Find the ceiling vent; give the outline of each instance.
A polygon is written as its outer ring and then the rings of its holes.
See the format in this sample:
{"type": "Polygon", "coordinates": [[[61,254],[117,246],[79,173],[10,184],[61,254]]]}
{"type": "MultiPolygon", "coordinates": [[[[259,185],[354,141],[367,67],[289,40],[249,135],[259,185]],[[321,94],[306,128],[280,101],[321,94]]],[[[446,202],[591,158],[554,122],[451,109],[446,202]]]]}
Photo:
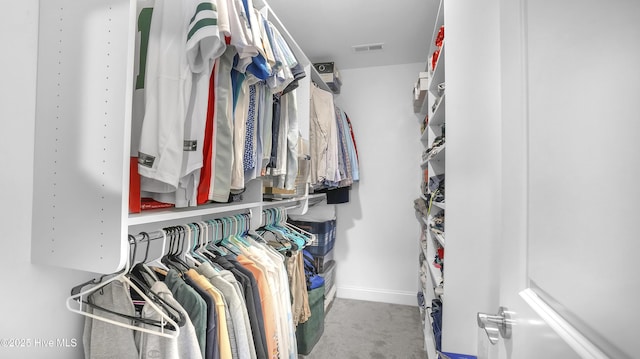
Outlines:
{"type": "Polygon", "coordinates": [[[373,44],[368,44],[358,45],[352,46],[354,52],[359,53],[374,51],[379,51],[383,50],[384,44],[385,43],[375,43],[373,44]]]}

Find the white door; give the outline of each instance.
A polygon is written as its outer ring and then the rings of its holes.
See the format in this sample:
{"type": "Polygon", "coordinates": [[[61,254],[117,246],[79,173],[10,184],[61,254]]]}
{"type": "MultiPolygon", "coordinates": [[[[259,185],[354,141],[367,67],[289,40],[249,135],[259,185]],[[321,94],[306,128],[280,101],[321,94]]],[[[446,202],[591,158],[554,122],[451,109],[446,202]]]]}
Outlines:
{"type": "Polygon", "coordinates": [[[488,351],[479,351],[479,357],[524,359],[535,358],[640,358],[640,195],[640,0],[501,0],[501,45],[503,140],[502,227],[500,282],[500,302],[512,315],[511,338],[499,338],[497,345],[484,344],[488,351]]]}

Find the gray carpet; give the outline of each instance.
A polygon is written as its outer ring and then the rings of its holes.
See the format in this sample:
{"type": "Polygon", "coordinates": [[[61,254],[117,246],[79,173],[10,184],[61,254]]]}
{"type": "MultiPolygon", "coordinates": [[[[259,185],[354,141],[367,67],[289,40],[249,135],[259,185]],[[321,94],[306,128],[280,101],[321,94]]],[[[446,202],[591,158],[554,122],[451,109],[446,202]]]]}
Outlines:
{"type": "Polygon", "coordinates": [[[310,354],[299,358],[312,359],[426,359],[420,316],[418,307],[344,299],[336,298],[325,318],[325,327],[323,335],[310,354]]]}

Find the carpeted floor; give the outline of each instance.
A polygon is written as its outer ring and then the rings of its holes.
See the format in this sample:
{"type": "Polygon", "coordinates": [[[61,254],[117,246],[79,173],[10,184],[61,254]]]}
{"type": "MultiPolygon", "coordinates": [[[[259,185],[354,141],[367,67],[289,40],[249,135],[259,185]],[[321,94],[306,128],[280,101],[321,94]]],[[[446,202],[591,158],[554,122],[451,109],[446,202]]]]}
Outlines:
{"type": "Polygon", "coordinates": [[[336,298],[325,318],[325,326],[323,335],[310,354],[299,358],[312,359],[423,359],[427,357],[423,348],[424,344],[419,311],[418,307],[344,299],[336,298]]]}

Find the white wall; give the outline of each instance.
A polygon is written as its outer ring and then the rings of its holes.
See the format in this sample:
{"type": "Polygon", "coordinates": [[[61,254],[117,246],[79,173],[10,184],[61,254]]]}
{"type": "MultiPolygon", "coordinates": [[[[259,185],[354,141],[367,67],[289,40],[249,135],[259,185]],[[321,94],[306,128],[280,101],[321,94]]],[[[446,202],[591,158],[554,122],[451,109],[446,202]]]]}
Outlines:
{"type": "Polygon", "coordinates": [[[2,295],[0,302],[3,314],[3,322],[0,326],[0,358],[55,358],[66,359],[83,357],[81,344],[82,326],[83,321],[80,316],[66,310],[65,301],[71,287],[89,278],[90,274],[30,264],[33,157],[35,110],[36,63],[38,20],[38,0],[32,0],[3,2],[3,9],[0,13],[0,41],[3,47],[0,63],[0,117],[2,124],[0,135],[0,150],[1,166],[0,185],[1,191],[0,226],[3,232],[0,236],[2,285],[2,295]],[[8,348],[5,339],[20,339],[19,343],[30,347],[8,348]],[[58,339],[66,339],[70,346],[75,339],[77,344],[75,348],[56,345],[58,339]],[[43,345],[53,339],[53,346],[49,347],[43,345]]]}
{"type": "Polygon", "coordinates": [[[419,166],[422,147],[419,140],[420,128],[412,106],[412,89],[420,71],[424,69],[424,63],[342,70],[343,86],[335,101],[348,115],[352,123],[358,148],[361,181],[353,186],[350,203],[337,205],[337,237],[335,247],[338,297],[412,305],[417,305],[416,294],[418,286],[418,237],[420,230],[413,207],[413,200],[419,196],[421,172],[419,166]]]}

